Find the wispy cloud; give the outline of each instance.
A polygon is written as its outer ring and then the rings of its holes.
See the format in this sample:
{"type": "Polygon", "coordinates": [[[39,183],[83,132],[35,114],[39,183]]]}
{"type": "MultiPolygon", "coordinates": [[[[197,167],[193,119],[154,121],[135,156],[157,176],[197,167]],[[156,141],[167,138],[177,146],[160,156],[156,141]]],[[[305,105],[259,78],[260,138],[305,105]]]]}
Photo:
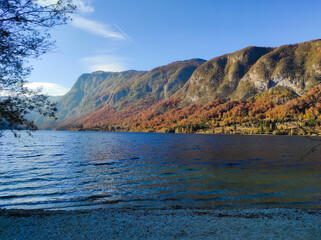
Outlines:
{"type": "Polygon", "coordinates": [[[105,24],[87,19],[82,17],[77,16],[73,16],[73,20],[72,23],[75,27],[88,31],[92,33],[100,36],[105,38],[124,39],[122,40],[127,39],[127,37],[124,33],[119,31],[113,24],[105,24]]]}
{"type": "MultiPolygon", "coordinates": [[[[114,24],[108,24],[88,19],[87,17],[83,17],[88,13],[93,13],[95,10],[92,4],[93,0],[72,0],[77,7],[77,12],[71,15],[72,19],[71,24],[75,27],[104,38],[109,39],[121,41],[130,41],[136,44],[136,42],[127,35],[118,25],[114,24]]],[[[119,56],[113,54],[114,49],[105,49],[104,52],[100,52],[99,55],[82,58],[81,61],[90,72],[99,71],[105,71],[116,72],[123,71],[128,69],[126,63],[128,59],[123,58],[119,56]]],[[[55,3],[59,0],[34,0],[44,5],[49,4],[55,3]]],[[[48,87],[53,90],[55,86],[42,83],[38,83],[45,89],[48,87]]],[[[32,83],[32,86],[36,86],[36,83],[32,83]]],[[[58,87],[56,90],[58,91],[58,87]]]]}
{"type": "MultiPolygon", "coordinates": [[[[92,4],[92,0],[71,0],[77,8],[77,10],[72,16],[73,21],[71,22],[74,27],[81,29],[100,36],[105,38],[109,38],[121,40],[125,40],[127,39],[135,43],[118,25],[114,24],[107,24],[91,20],[80,15],[87,13],[93,13],[95,9],[92,4]]],[[[33,0],[42,5],[47,5],[54,4],[58,2],[58,0],[33,0]]]]}
{"type": "Polygon", "coordinates": [[[101,55],[83,58],[82,61],[88,69],[91,72],[98,71],[117,72],[126,70],[126,63],[125,63],[128,59],[113,55],[108,54],[110,55],[101,55]]]}
{"type": "Polygon", "coordinates": [[[52,83],[42,82],[30,82],[25,84],[26,87],[32,90],[36,90],[41,88],[43,93],[50,96],[61,96],[68,92],[69,90],[69,89],[61,85],[52,83]]]}

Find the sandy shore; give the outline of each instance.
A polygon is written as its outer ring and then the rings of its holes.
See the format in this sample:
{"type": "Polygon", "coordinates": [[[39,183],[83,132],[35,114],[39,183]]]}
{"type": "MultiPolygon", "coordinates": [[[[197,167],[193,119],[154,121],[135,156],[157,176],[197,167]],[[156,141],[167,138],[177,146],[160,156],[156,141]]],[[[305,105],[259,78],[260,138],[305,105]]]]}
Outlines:
{"type": "Polygon", "coordinates": [[[6,240],[15,239],[130,239],[311,239],[321,239],[321,210],[272,209],[214,210],[181,209],[165,210],[128,209],[98,209],[100,210],[70,211],[15,210],[0,210],[0,239],[6,240]]]}

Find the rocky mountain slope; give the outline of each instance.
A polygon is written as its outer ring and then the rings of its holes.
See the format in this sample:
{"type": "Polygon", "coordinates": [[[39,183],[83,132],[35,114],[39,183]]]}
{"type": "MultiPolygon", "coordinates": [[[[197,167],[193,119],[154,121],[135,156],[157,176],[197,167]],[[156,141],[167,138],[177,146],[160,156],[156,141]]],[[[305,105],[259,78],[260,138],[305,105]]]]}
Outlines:
{"type": "Polygon", "coordinates": [[[35,119],[36,124],[42,128],[53,128],[66,126],[81,118],[107,106],[114,106],[121,109],[130,103],[142,107],[146,105],[151,105],[162,99],[169,98],[186,83],[196,68],[206,61],[199,59],[191,59],[191,60],[175,62],[164,66],[158,67],[148,72],[142,71],[108,72],[104,72],[100,71],[81,75],[68,93],[61,97],[57,102],[57,121],[51,119],[40,117],[35,119]]]}
{"type": "Polygon", "coordinates": [[[190,59],[192,60],[180,61],[176,62],[163,66],[153,69],[145,74],[139,78],[134,82],[130,82],[124,86],[120,86],[116,89],[111,98],[107,103],[110,105],[114,105],[120,102],[134,103],[142,99],[145,99],[153,103],[160,100],[169,98],[181,88],[182,88],[191,76],[194,71],[202,64],[206,61],[205,60],[199,59],[190,59]]]}
{"type": "Polygon", "coordinates": [[[110,99],[116,89],[123,85],[134,81],[145,73],[144,71],[134,71],[119,72],[104,72],[100,71],[89,74],[82,74],[77,80],[70,91],[57,100],[57,108],[58,110],[56,115],[58,119],[57,121],[53,119],[45,118],[39,116],[35,120],[37,125],[43,128],[50,128],[59,124],[66,123],[70,123],[105,106],[110,99]]]}
{"type": "Polygon", "coordinates": [[[229,98],[237,88],[241,80],[251,67],[256,63],[259,58],[273,50],[272,48],[250,47],[246,48],[231,54],[227,54],[222,56],[211,59],[197,69],[185,85],[176,95],[177,97],[181,98],[186,105],[193,103],[201,103],[203,104],[211,101],[217,98],[229,98]]]}
{"type": "Polygon", "coordinates": [[[211,59],[197,69],[189,80],[185,86],[175,95],[183,100],[183,104],[188,105],[194,103],[199,103],[203,104],[214,100],[217,98],[224,98],[238,100],[244,100],[257,94],[266,91],[274,86],[285,86],[295,91],[298,95],[302,95],[307,92],[310,88],[321,82],[321,39],[308,42],[283,46],[275,48],[248,47],[234,53],[225,55],[211,59]]]}
{"type": "Polygon", "coordinates": [[[258,93],[263,92],[274,86],[285,86],[295,91],[297,94],[302,95],[314,86],[321,83],[321,40],[312,41],[298,44],[282,46],[273,50],[259,59],[241,80],[239,85],[231,97],[234,99],[245,99],[258,93]]]}
{"type": "MultiPolygon", "coordinates": [[[[142,111],[151,108],[159,108],[159,103],[166,102],[175,102],[179,109],[199,104],[204,105],[217,99],[234,100],[246,100],[276,87],[283,87],[297,96],[302,96],[309,90],[321,83],[321,40],[314,40],[304,43],[281,46],[277,48],[261,47],[248,47],[233,53],[214,58],[208,61],[197,59],[175,62],[152,70],[148,72],[140,71],[128,71],[116,73],[104,72],[97,72],[82,75],[69,92],[58,100],[58,121],[38,119],[36,123],[41,127],[60,128],[67,128],[82,125],[86,122],[87,126],[115,124],[127,118],[139,117],[142,111]]],[[[166,108],[161,110],[162,114],[167,111],[166,108]]]]}

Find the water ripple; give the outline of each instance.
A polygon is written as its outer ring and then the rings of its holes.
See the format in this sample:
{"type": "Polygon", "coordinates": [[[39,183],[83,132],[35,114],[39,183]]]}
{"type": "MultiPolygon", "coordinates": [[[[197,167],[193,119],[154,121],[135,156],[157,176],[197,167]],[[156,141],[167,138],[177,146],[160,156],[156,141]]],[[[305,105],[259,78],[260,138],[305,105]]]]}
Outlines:
{"type": "Polygon", "coordinates": [[[44,131],[35,132],[34,137],[22,136],[19,140],[13,137],[10,132],[5,132],[0,144],[0,208],[26,208],[73,209],[97,207],[174,207],[178,205],[186,207],[269,207],[298,207],[321,208],[321,162],[317,150],[306,156],[307,150],[314,148],[318,143],[302,137],[227,136],[176,134],[117,133],[44,131]]]}

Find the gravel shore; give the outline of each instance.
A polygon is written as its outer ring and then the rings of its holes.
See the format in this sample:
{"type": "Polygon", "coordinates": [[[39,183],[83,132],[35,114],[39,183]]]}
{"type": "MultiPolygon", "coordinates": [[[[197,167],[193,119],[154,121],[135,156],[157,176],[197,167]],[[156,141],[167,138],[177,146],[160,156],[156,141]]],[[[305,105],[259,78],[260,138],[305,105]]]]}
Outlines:
{"type": "Polygon", "coordinates": [[[321,239],[321,210],[283,209],[255,209],[211,210],[187,209],[97,209],[99,210],[54,211],[32,210],[0,210],[0,240],[21,239],[100,239],[311,239],[321,239]]]}

